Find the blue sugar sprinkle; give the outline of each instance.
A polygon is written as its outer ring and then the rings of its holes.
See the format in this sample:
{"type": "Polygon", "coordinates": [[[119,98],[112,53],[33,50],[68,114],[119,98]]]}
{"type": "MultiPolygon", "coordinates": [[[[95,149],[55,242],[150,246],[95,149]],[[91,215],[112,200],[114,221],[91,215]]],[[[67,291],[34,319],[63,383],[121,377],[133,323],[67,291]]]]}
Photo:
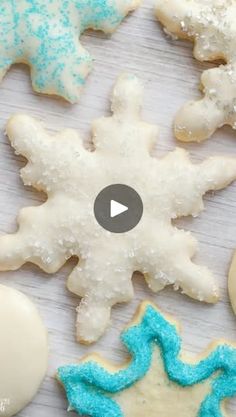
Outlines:
{"type": "MultiPolygon", "coordinates": [[[[89,54],[83,49],[78,40],[83,31],[91,27],[95,29],[104,30],[109,28],[112,32],[125,16],[117,9],[117,0],[0,0],[0,80],[12,64],[16,62],[28,62],[32,68],[32,79],[34,87],[37,91],[45,93],[53,93],[64,97],[73,103],[78,100],[80,87],[84,84],[87,71],[83,70],[84,64],[88,65],[88,72],[91,67],[92,60],[89,54]]],[[[124,5],[130,5],[132,0],[123,0],[124,5]]]]}
{"type": "Polygon", "coordinates": [[[174,325],[167,321],[164,316],[151,305],[147,305],[145,312],[140,323],[129,328],[121,334],[121,340],[128,350],[132,358],[128,366],[116,372],[109,372],[94,361],[85,362],[80,364],[65,366],[58,369],[58,378],[64,385],[69,403],[71,408],[81,415],[87,415],[91,417],[125,417],[119,405],[112,399],[112,395],[126,389],[144,377],[151,367],[153,348],[155,344],[160,348],[165,369],[169,379],[183,387],[192,386],[209,378],[216,372],[220,371],[211,381],[211,390],[202,403],[197,417],[223,417],[221,410],[221,403],[223,399],[236,396],[236,349],[226,344],[220,344],[213,350],[209,356],[194,364],[185,363],[180,359],[181,345],[181,339],[174,325]]]}

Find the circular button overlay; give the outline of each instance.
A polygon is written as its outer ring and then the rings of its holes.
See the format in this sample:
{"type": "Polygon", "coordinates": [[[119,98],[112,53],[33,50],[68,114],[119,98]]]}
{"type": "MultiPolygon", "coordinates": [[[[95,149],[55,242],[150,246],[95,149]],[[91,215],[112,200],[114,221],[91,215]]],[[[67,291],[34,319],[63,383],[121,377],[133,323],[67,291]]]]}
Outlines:
{"type": "Polygon", "coordinates": [[[143,213],[143,203],[138,193],[132,188],[123,184],[115,184],[106,187],[99,193],[95,200],[94,207],[94,214],[96,219],[100,226],[104,228],[104,229],[113,233],[122,233],[130,231],[138,224],[142,217],[143,213]]]}

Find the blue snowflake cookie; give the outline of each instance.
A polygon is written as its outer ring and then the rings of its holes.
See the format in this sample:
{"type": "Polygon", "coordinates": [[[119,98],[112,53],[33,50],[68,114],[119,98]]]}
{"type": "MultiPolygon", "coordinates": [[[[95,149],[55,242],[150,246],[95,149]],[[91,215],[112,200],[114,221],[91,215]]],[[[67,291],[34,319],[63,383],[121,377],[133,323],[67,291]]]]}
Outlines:
{"type": "Polygon", "coordinates": [[[112,33],[128,12],[136,8],[140,0],[0,0],[0,82],[9,68],[13,63],[25,63],[30,65],[33,88],[37,92],[61,96],[73,103],[78,101],[86,77],[91,68],[91,58],[89,54],[81,45],[79,39],[80,35],[87,29],[101,30],[106,33],[112,33]]]}
{"type": "Polygon", "coordinates": [[[84,415],[92,417],[139,417],[144,416],[153,417],[157,416],[168,417],[221,417],[226,416],[223,400],[236,395],[236,345],[223,341],[215,343],[201,356],[194,359],[181,352],[181,339],[177,323],[165,316],[151,303],[143,302],[134,321],[122,334],[121,339],[131,355],[130,361],[121,367],[109,365],[96,355],[88,356],[78,364],[64,366],[58,369],[58,379],[64,385],[69,403],[69,409],[74,410],[80,415],[84,415]]]}

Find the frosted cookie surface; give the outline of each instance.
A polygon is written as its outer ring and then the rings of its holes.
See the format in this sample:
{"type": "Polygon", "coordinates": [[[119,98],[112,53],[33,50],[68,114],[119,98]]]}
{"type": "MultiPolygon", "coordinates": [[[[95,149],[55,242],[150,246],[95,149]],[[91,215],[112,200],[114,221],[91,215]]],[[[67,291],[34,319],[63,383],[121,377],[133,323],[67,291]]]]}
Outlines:
{"type": "Polygon", "coordinates": [[[30,65],[33,88],[37,92],[61,96],[73,103],[78,101],[87,75],[92,67],[92,58],[82,46],[79,39],[80,35],[87,29],[101,30],[106,33],[112,33],[129,11],[133,10],[139,5],[139,0],[20,0],[0,0],[0,31],[1,35],[0,52],[0,82],[10,66],[15,63],[25,63],[30,65]]]}
{"type": "Polygon", "coordinates": [[[142,272],[151,290],[157,292],[169,285],[200,301],[217,302],[218,290],[212,273],[205,267],[194,263],[192,259],[197,249],[197,242],[190,233],[172,226],[172,220],[178,217],[199,214],[204,207],[202,197],[209,190],[219,190],[236,178],[236,159],[221,156],[210,158],[199,164],[193,164],[184,150],[178,148],[159,159],[152,157],[151,153],[158,135],[158,128],[141,120],[143,93],[142,84],[133,75],[123,74],[116,82],[112,98],[113,116],[99,119],[93,123],[94,152],[90,152],[84,148],[82,141],[75,130],[65,130],[53,136],[49,135],[38,121],[25,115],[12,116],[7,126],[7,134],[16,152],[25,156],[29,162],[20,172],[25,185],[31,185],[49,195],[47,201],[40,206],[24,208],[18,216],[19,229],[17,233],[0,237],[0,270],[17,269],[27,262],[32,262],[48,273],[55,273],[73,255],[80,259],[68,279],[68,289],[83,298],[78,310],[77,338],[88,343],[95,341],[102,335],[110,321],[111,307],[117,303],[130,301],[133,296],[132,275],[135,270],[142,272]],[[108,232],[97,223],[93,210],[96,197],[106,187],[112,184],[125,184],[137,191],[143,202],[143,216],[137,226],[128,232],[119,234],[108,232]]]}
{"type": "Polygon", "coordinates": [[[9,417],[14,415],[27,405],[33,398],[37,392],[46,372],[48,356],[48,349],[47,332],[34,305],[24,294],[6,286],[0,285],[0,332],[1,336],[0,351],[0,415],[4,417],[9,417]]]}
{"type": "Polygon", "coordinates": [[[236,0],[156,0],[156,14],[158,18],[168,32],[182,38],[194,41],[194,54],[195,58],[201,61],[210,61],[221,60],[225,61],[226,65],[222,65],[218,64],[218,67],[204,71],[201,78],[201,86],[204,96],[200,101],[192,101],[183,106],[178,113],[175,120],[175,132],[178,139],[184,141],[201,141],[207,139],[214,133],[216,129],[226,124],[231,126],[236,130],[236,0]]]}

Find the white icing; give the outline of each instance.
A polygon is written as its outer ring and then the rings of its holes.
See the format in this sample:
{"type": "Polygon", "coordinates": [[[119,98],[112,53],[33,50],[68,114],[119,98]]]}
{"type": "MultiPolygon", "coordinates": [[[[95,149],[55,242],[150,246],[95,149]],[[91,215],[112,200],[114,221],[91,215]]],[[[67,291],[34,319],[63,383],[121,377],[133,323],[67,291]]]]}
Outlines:
{"type": "Polygon", "coordinates": [[[9,417],[14,415],[28,404],[37,392],[46,372],[48,355],[47,332],[35,307],[31,301],[24,295],[14,289],[0,285],[0,332],[1,336],[0,349],[0,415],[4,417],[9,417]]]}
{"type": "Polygon", "coordinates": [[[195,41],[194,54],[195,58],[201,61],[213,61],[219,59],[223,59],[227,64],[203,72],[201,79],[202,88],[204,96],[202,100],[187,102],[178,113],[175,120],[175,132],[178,139],[184,141],[201,141],[206,139],[213,134],[216,129],[226,124],[232,126],[236,130],[236,10],[236,0],[156,0],[156,14],[158,18],[165,27],[167,31],[180,37],[189,39],[195,41]]]}
{"type": "Polygon", "coordinates": [[[114,89],[112,101],[113,116],[100,119],[93,123],[93,139],[96,149],[93,153],[86,151],[78,134],[72,130],[65,130],[53,136],[49,135],[38,121],[25,115],[12,116],[7,126],[7,133],[14,148],[28,159],[28,163],[21,173],[24,184],[32,186],[47,193],[48,201],[38,207],[23,208],[18,217],[19,229],[17,233],[0,237],[0,270],[16,269],[26,262],[33,262],[48,273],[54,273],[73,255],[79,257],[79,262],[70,275],[68,282],[68,289],[83,298],[78,310],[77,329],[77,339],[90,343],[98,339],[109,323],[111,307],[116,303],[128,301],[133,297],[132,274],[136,269],[143,273],[150,288],[155,292],[173,283],[175,289],[180,287],[185,294],[202,301],[217,302],[218,291],[212,274],[206,267],[194,264],[191,260],[197,249],[197,242],[189,233],[172,226],[171,220],[181,216],[198,215],[203,208],[202,196],[209,190],[217,190],[224,187],[236,178],[236,159],[224,157],[212,157],[199,164],[193,164],[189,159],[187,152],[178,148],[163,158],[157,159],[149,156],[158,135],[158,127],[143,122],[140,118],[143,90],[136,77],[125,74],[118,79],[114,89]],[[106,231],[96,222],[93,212],[94,199],[105,186],[118,183],[129,185],[137,191],[143,200],[144,212],[140,223],[130,232],[122,234],[113,234],[106,231]]]}

